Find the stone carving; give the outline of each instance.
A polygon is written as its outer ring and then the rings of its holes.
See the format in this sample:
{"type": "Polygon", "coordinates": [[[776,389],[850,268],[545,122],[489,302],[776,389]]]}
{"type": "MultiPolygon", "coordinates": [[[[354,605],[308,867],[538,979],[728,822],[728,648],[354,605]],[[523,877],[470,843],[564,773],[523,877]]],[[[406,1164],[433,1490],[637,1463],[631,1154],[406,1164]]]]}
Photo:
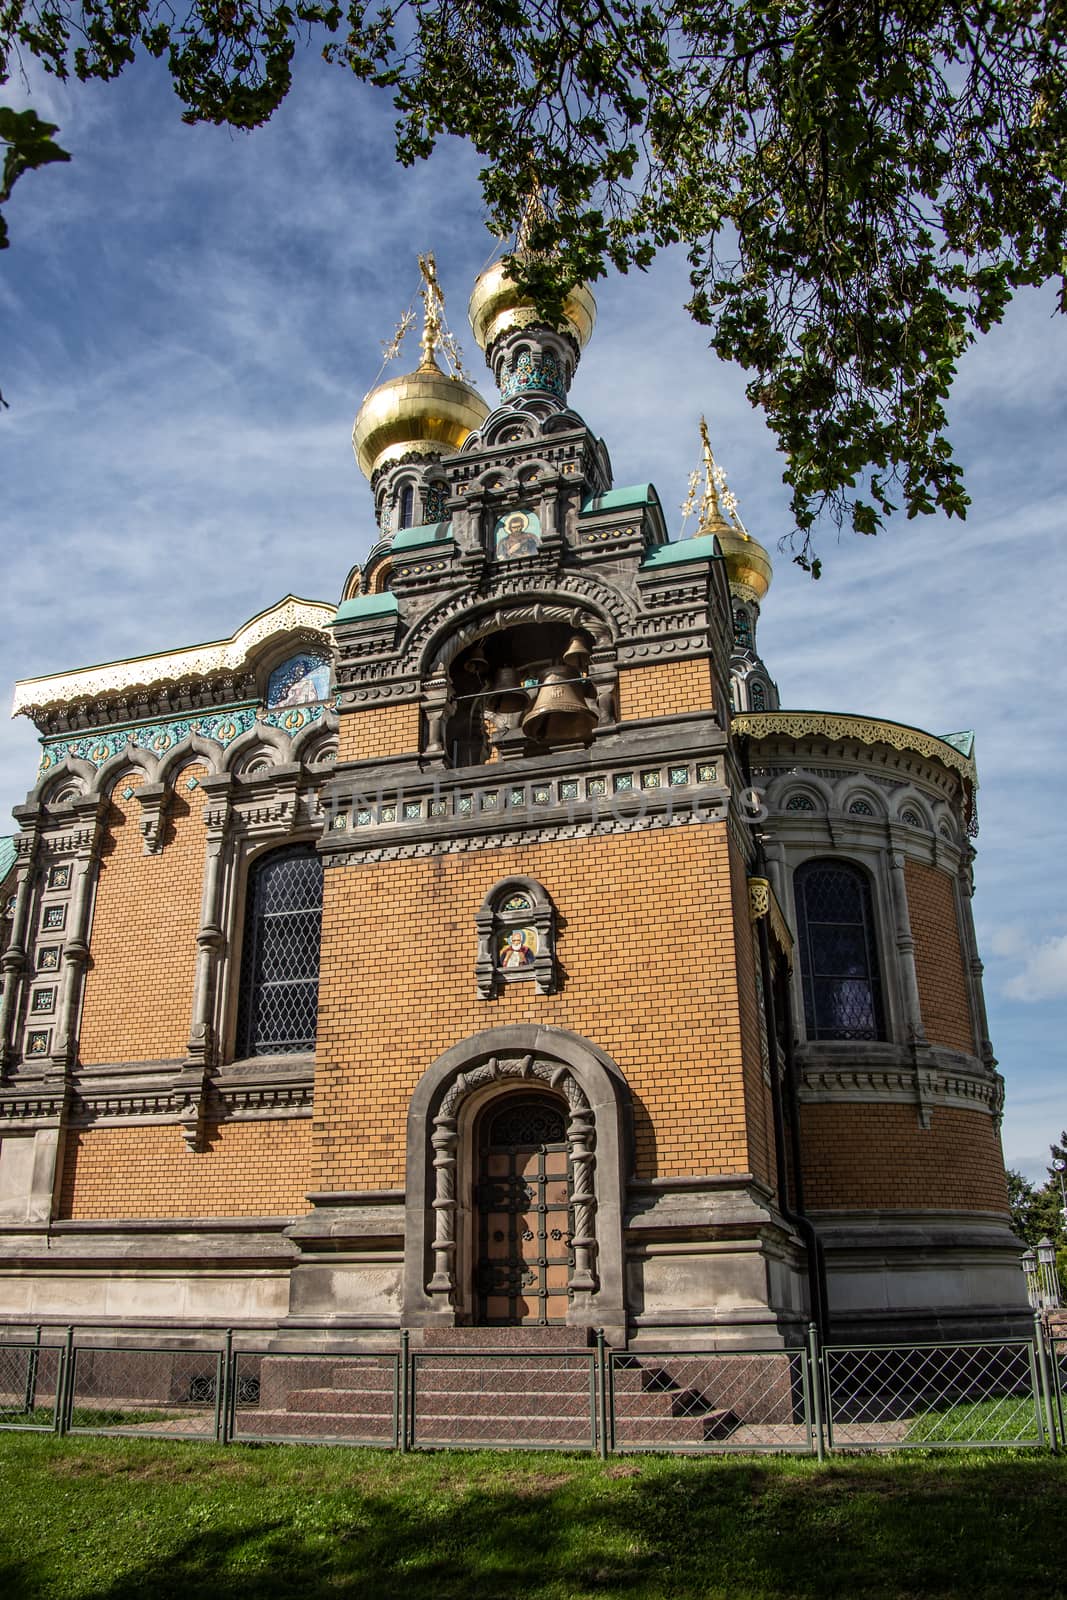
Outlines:
{"type": "Polygon", "coordinates": [[[528,1055],[516,1057],[493,1057],[468,1073],[459,1072],[444,1095],[433,1123],[434,1202],[433,1274],[427,1286],[427,1293],[453,1298],[455,1291],[458,1120],[461,1103],[475,1090],[497,1082],[534,1079],[544,1082],[564,1096],[568,1107],[567,1139],[572,1172],[573,1240],[574,1263],[569,1286],[577,1290],[596,1290],[595,1117],[582,1089],[565,1066],[528,1055]]]}

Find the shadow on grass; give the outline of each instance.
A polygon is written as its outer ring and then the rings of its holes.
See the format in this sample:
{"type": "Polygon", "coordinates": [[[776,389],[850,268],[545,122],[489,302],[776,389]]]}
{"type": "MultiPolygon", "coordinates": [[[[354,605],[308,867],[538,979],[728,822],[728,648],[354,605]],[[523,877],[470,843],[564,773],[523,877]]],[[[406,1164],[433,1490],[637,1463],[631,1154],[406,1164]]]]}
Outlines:
{"type": "Polygon", "coordinates": [[[801,1597],[1012,1596],[1060,1593],[1059,1537],[1067,1505],[1067,1471],[1046,1457],[837,1461],[824,1467],[744,1461],[619,1460],[605,1471],[592,1463],[553,1458],[551,1470],[509,1469],[505,1457],[481,1470],[439,1456],[436,1470],[384,1483],[278,1484],[253,1497],[221,1491],[210,1524],[186,1535],[180,1518],[168,1528],[154,1526],[151,1503],[140,1507],[145,1539],[159,1552],[123,1561],[120,1577],[56,1590],[32,1564],[10,1572],[2,1592],[14,1596],[76,1595],[82,1600],[190,1600],[224,1594],[238,1600],[332,1600],[340,1594],[367,1600],[520,1600],[584,1600],[607,1595],[629,1600],[801,1597]]]}

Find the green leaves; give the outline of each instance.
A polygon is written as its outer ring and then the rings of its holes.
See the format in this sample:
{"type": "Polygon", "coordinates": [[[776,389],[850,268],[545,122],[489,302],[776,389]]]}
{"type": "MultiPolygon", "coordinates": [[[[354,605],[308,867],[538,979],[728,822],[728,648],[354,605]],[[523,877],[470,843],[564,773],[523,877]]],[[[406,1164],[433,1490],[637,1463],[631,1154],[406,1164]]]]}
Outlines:
{"type": "MultiPolygon", "coordinates": [[[[15,183],[24,172],[58,161],[64,162],[70,159],[69,154],[54,142],[53,135],[59,131],[57,126],[40,120],[31,108],[20,112],[0,105],[0,143],[4,148],[3,168],[0,177],[0,204],[9,200],[15,183]]],[[[10,245],[5,220],[0,215],[0,249],[10,245]]]]}
{"type": "MultiPolygon", "coordinates": [[[[504,237],[515,228],[535,178],[550,205],[528,255],[511,266],[546,317],[557,318],[569,286],[615,269],[644,268],[666,244],[684,243],[691,263],[691,312],[720,358],[739,363],[784,457],[802,566],[818,571],[811,540],[823,516],[871,536],[895,513],[965,515],[968,501],[947,434],[946,406],[962,352],[1002,318],[1016,288],[1056,279],[1067,309],[1067,11],[1060,0],[983,0],[982,6],[912,0],[663,0],[403,0],[264,4],[261,0],[197,0],[181,20],[153,0],[0,0],[0,39],[34,53],[58,76],[114,77],[140,47],[167,58],[186,118],[252,127],[268,119],[289,89],[297,43],[318,38],[325,56],[391,93],[397,112],[396,156],[404,165],[428,157],[442,132],[467,138],[484,159],[481,184],[493,227],[504,237]]],[[[61,152],[12,166],[13,175],[61,152]]]]}

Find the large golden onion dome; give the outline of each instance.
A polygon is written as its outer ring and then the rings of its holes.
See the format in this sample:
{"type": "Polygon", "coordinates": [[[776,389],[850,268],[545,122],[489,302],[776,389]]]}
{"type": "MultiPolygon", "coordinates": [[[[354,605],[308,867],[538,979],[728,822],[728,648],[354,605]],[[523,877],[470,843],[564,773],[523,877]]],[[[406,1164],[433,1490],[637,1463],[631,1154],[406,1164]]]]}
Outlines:
{"type": "Polygon", "coordinates": [[[757,601],[762,601],[770,587],[773,571],[771,560],[765,548],[751,536],[724,522],[723,526],[714,529],[724,556],[730,585],[751,591],[757,601]]]}
{"type": "MultiPolygon", "coordinates": [[[[468,305],[468,316],[477,343],[484,352],[497,336],[511,328],[520,328],[543,321],[529,297],[522,295],[501,259],[479,274],[468,305]]],[[[559,331],[568,332],[575,338],[580,351],[588,343],[596,320],[596,301],[591,291],[585,283],[574,286],[568,293],[564,303],[564,319],[559,331]]]]}
{"type": "MultiPolygon", "coordinates": [[[[700,426],[704,468],[704,486],[696,536],[713,535],[717,538],[725,560],[730,586],[744,591],[744,597],[762,601],[769,589],[773,573],[772,562],[766,549],[746,531],[739,515],[736,498],[728,488],[725,473],[714,459],[705,418],[701,417],[700,426]]],[[[694,503],[700,477],[699,471],[691,475],[689,496],[684,509],[688,515],[694,503]]]]}
{"type": "Polygon", "coordinates": [[[441,455],[457,452],[471,433],[478,428],[489,413],[489,406],[468,382],[444,373],[431,356],[423,360],[416,371],[389,380],[368,393],[358,413],[353,430],[353,447],[359,468],[369,480],[376,470],[408,454],[441,455]]]}

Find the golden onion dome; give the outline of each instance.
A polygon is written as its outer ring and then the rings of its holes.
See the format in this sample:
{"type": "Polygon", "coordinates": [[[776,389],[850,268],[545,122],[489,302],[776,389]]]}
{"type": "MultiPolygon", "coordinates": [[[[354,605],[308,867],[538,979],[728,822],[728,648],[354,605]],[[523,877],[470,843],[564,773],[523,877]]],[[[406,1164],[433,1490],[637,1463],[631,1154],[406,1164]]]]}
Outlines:
{"type": "MultiPolygon", "coordinates": [[[[519,328],[543,321],[529,297],[522,294],[508,273],[503,260],[498,260],[479,275],[468,305],[468,316],[477,343],[484,352],[496,337],[511,328],[519,328]]],[[[596,320],[596,302],[591,290],[583,282],[569,290],[564,303],[564,319],[559,331],[568,332],[575,338],[580,350],[588,343],[596,320]]]]}
{"type": "Polygon", "coordinates": [[[765,548],[749,535],[724,521],[723,526],[713,528],[724,555],[730,584],[751,592],[757,601],[762,601],[770,587],[773,570],[771,560],[765,548]]]}
{"type": "Polygon", "coordinates": [[[431,357],[424,360],[416,371],[389,380],[368,393],[356,418],[353,430],[353,447],[360,470],[369,480],[376,470],[410,453],[434,456],[455,453],[489,413],[489,407],[478,392],[465,380],[445,374],[431,357]]]}

